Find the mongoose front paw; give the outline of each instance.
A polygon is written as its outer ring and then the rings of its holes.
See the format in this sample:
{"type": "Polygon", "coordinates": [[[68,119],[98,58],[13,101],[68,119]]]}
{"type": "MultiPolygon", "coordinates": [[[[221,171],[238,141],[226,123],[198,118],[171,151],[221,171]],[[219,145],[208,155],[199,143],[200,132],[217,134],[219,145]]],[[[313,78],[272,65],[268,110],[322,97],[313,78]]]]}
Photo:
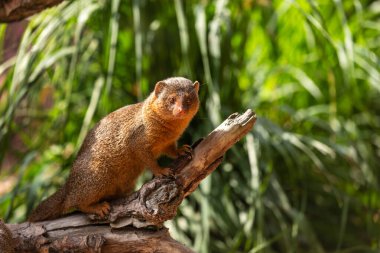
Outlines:
{"type": "Polygon", "coordinates": [[[193,153],[194,155],[192,147],[190,145],[186,145],[186,144],[181,147],[177,149],[177,155],[178,157],[182,156],[186,156],[190,158],[188,159],[192,159],[193,157],[193,153]]]}
{"type": "Polygon", "coordinates": [[[172,169],[168,167],[164,168],[162,168],[162,172],[161,175],[164,176],[169,176],[173,174],[172,169]]]}
{"type": "Polygon", "coordinates": [[[170,176],[174,173],[171,168],[167,167],[165,167],[163,168],[157,165],[153,166],[152,166],[151,170],[155,178],[156,177],[170,176]]]}

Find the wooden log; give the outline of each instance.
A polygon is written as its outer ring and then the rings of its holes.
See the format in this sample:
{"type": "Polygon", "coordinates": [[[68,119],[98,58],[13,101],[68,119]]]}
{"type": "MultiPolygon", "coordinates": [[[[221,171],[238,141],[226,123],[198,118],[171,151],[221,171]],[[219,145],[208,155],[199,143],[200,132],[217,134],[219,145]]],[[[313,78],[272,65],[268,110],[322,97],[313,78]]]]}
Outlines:
{"type": "Polygon", "coordinates": [[[36,223],[25,223],[13,225],[8,225],[13,235],[15,248],[15,252],[112,252],[165,252],[192,253],[193,251],[171,238],[166,228],[156,229],[139,229],[132,227],[121,228],[116,230],[111,228],[108,224],[96,225],[84,215],[80,214],[76,214],[56,220],[36,223]]]}

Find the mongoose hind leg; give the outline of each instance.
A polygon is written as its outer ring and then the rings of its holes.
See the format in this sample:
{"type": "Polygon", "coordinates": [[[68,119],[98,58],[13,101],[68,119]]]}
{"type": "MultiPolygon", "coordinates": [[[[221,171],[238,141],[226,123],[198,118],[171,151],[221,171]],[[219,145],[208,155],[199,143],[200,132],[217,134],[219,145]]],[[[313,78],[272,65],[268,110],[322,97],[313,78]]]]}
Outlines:
{"type": "Polygon", "coordinates": [[[102,218],[109,214],[110,210],[110,206],[108,202],[104,201],[105,202],[96,203],[88,205],[82,205],[78,206],[78,209],[85,213],[94,214],[96,214],[102,218]]]}

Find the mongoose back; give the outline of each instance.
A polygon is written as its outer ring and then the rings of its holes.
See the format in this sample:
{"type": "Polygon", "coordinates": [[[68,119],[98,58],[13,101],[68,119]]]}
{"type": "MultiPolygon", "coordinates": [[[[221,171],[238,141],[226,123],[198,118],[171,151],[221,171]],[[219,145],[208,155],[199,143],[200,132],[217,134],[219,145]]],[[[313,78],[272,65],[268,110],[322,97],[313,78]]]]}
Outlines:
{"type": "Polygon", "coordinates": [[[172,77],[156,83],[154,90],[143,102],[123,107],[107,115],[90,130],[83,143],[74,162],[68,178],[62,188],[41,203],[32,213],[29,217],[29,221],[38,221],[57,218],[73,209],[78,209],[85,213],[97,214],[102,218],[110,212],[110,206],[107,200],[125,196],[134,190],[136,180],[145,168],[149,168],[155,176],[171,174],[170,168],[161,168],[156,161],[161,154],[174,158],[186,151],[190,147],[185,145],[178,149],[176,143],[198,110],[199,106],[198,92],[200,84],[181,77],[172,77]]]}

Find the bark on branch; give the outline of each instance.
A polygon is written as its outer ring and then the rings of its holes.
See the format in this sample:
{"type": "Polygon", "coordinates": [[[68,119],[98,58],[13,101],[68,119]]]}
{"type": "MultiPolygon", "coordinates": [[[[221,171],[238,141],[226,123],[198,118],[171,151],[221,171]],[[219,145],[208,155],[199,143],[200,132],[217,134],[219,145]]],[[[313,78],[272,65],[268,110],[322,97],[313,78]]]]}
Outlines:
{"type": "Polygon", "coordinates": [[[0,0],[0,22],[3,23],[13,22],[21,20],[33,15],[43,10],[53,6],[57,5],[64,0],[0,0]]]}
{"type": "Polygon", "coordinates": [[[192,158],[182,157],[173,162],[172,168],[175,172],[174,177],[167,177],[155,178],[143,185],[141,189],[126,198],[111,202],[112,209],[106,220],[100,220],[95,216],[88,216],[84,214],[72,214],[66,217],[54,220],[35,223],[8,224],[12,232],[16,252],[101,252],[193,252],[171,238],[166,228],[162,227],[164,222],[171,219],[176,215],[177,209],[183,199],[194,191],[203,179],[216,169],[221,162],[224,154],[227,150],[251,130],[256,120],[256,116],[250,109],[242,115],[235,113],[230,116],[219,126],[206,137],[194,145],[192,158]]]}

